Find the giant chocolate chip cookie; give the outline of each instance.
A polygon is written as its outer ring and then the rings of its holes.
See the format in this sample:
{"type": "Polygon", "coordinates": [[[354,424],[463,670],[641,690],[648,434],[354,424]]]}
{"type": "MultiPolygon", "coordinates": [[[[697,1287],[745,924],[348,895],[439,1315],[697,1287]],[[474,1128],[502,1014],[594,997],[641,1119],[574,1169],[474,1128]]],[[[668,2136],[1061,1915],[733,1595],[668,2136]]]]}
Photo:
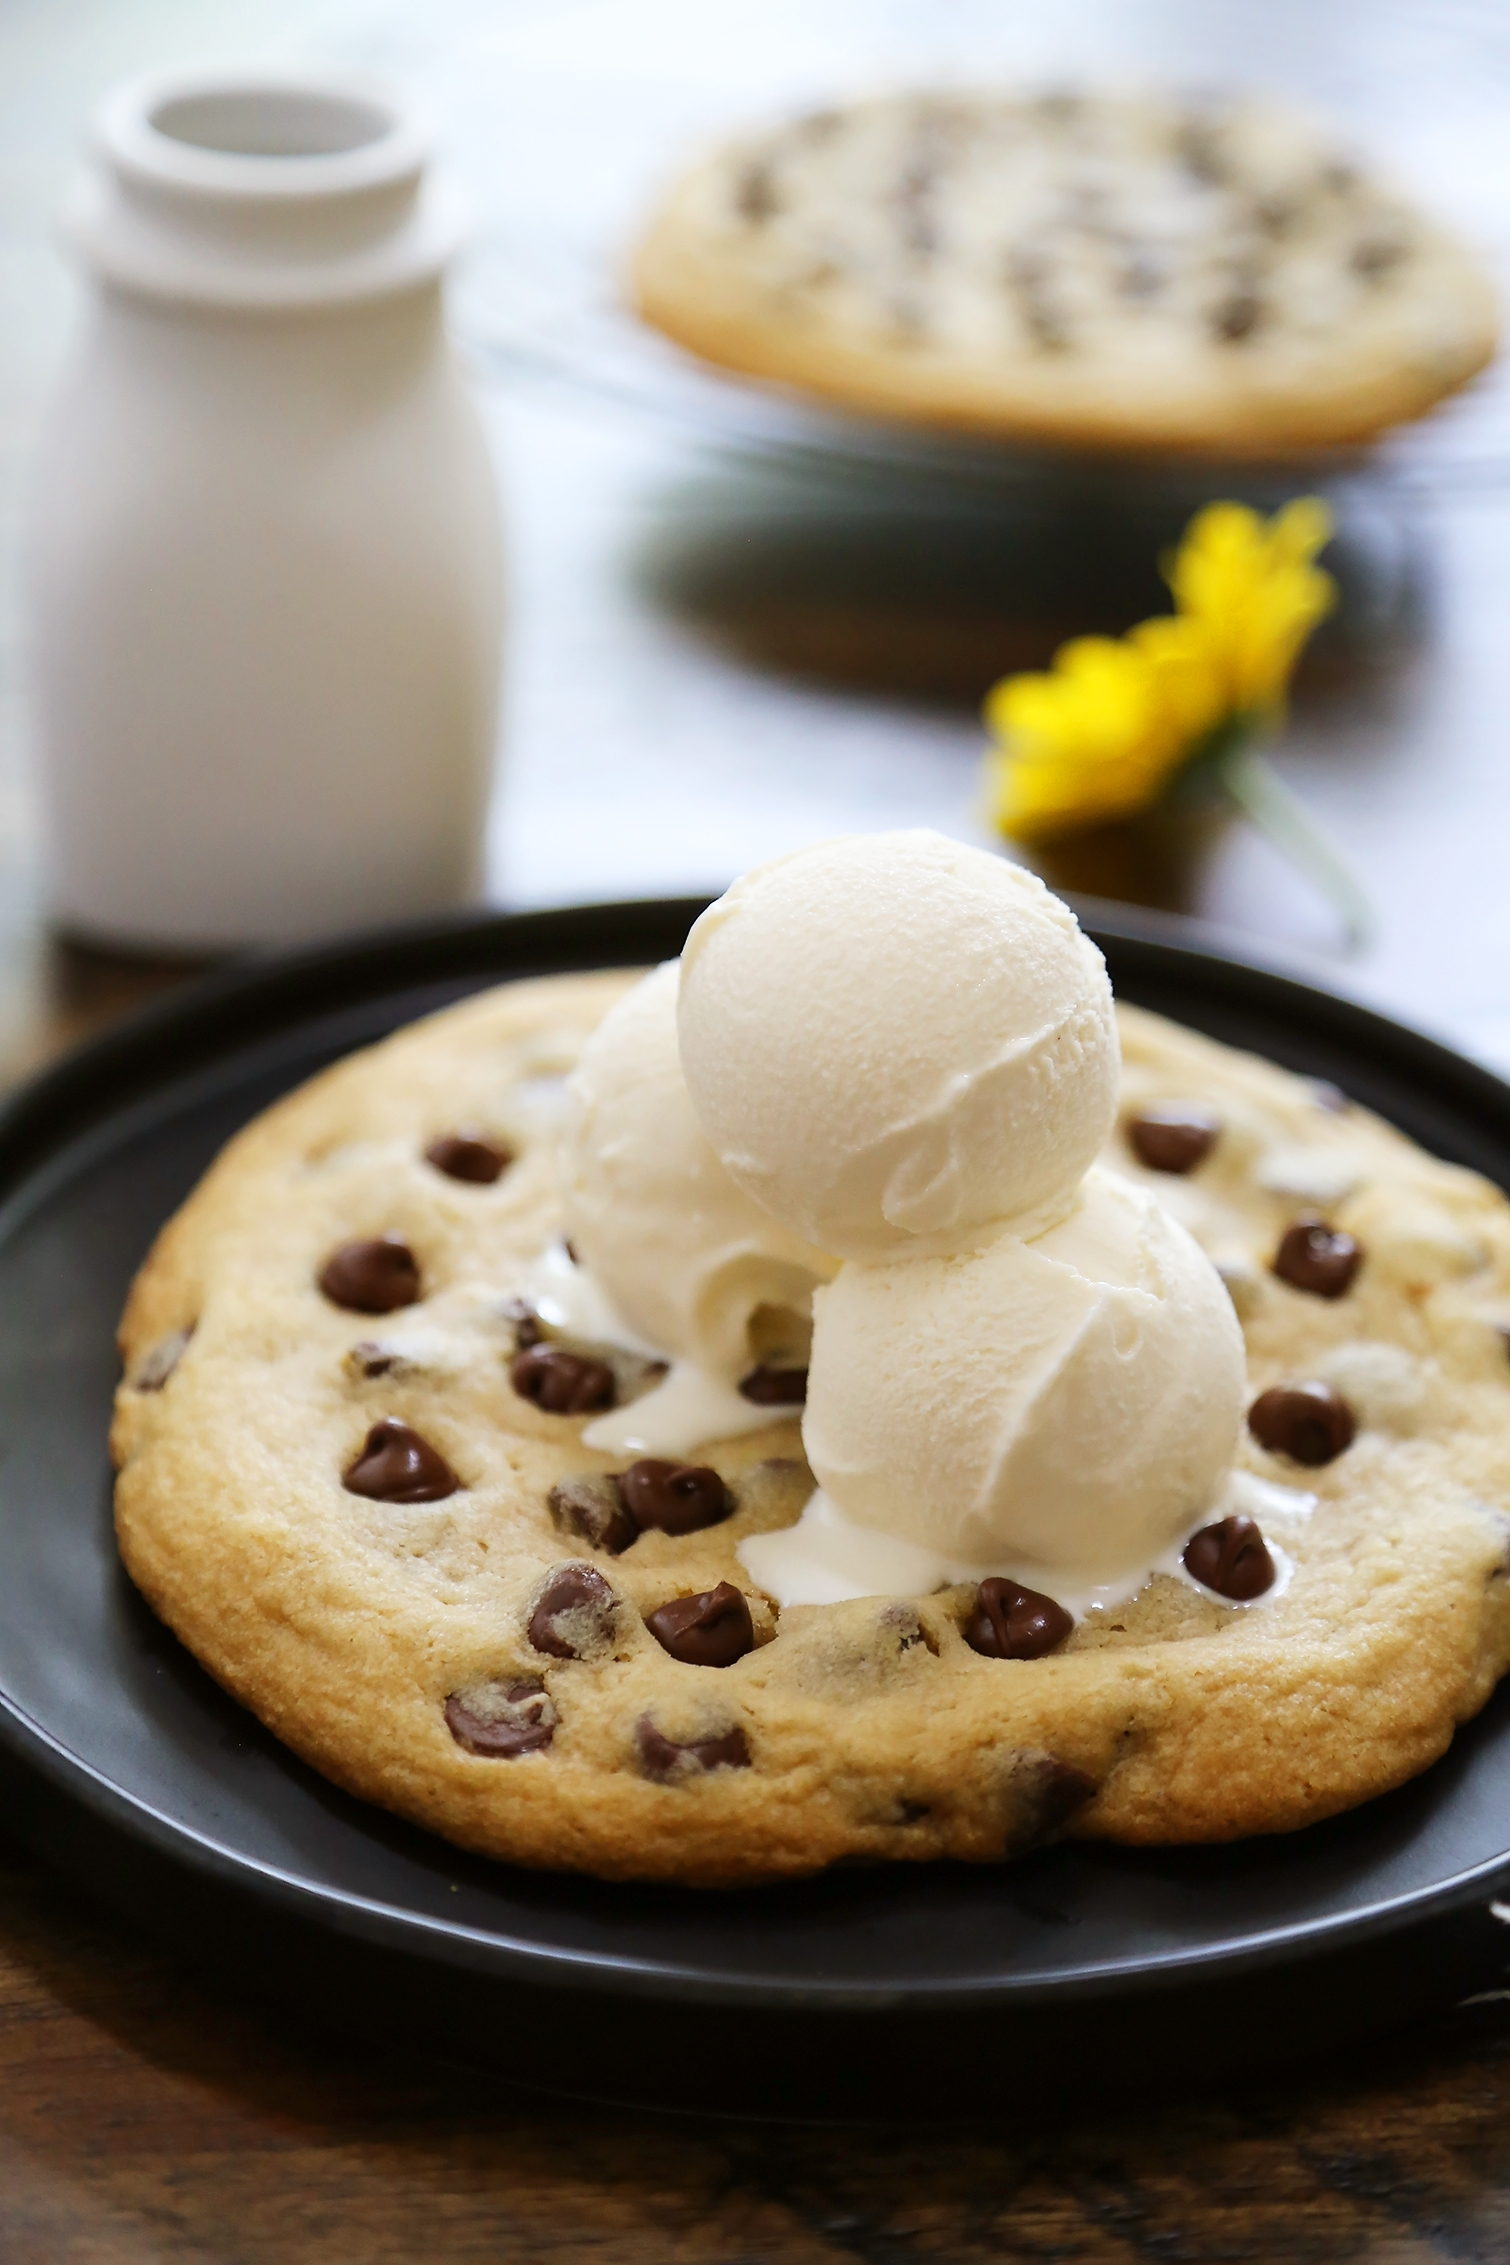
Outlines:
{"type": "Polygon", "coordinates": [[[808,116],[722,147],[678,183],[654,218],[634,257],[634,290],[643,316],[705,359],[884,416],[1005,437],[1087,446],[1270,459],[1358,440],[1421,412],[1474,374],[1495,350],[1495,295],[1466,249],[1391,187],[1371,178],[1305,118],[1250,100],[962,92],[887,96],[808,116]]]}
{"type": "Polygon", "coordinates": [[[129,1299],[115,1434],[120,1547],[134,1581],[205,1666],[299,1754],[339,1784],[472,1848],[520,1863],[715,1885],[812,1872],[840,1858],[1004,1858],[1062,1830],[1132,1841],[1210,1840],[1297,1827],[1399,1783],[1437,1757],[1510,1661],[1510,1204],[1475,1176],[1437,1163],[1344,1098],[1134,1010],[1123,1010],[1125,1110],[1105,1161],[1157,1189],[1218,1261],[1246,1329],[1253,1407],[1232,1502],[1133,1602],[1080,1622],[1009,1582],[779,1612],[739,1565],[741,1538],[794,1520],[808,1490],[797,1410],[774,1404],[770,1429],[675,1461],[618,1462],[581,1444],[592,1410],[642,1390],[655,1373],[643,1354],[565,1339],[542,1325],[521,1293],[557,1225],[551,1139],[563,1080],[589,1030],[632,978],[616,974],[510,985],[435,1017],[318,1077],[240,1134],[160,1238],[129,1299]]]}

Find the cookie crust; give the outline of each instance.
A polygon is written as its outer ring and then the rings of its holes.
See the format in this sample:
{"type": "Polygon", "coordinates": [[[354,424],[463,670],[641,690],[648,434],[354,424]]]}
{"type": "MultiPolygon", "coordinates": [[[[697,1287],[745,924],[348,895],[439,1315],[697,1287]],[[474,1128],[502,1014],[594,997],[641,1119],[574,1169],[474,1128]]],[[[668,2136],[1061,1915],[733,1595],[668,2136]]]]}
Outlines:
{"type": "Polygon", "coordinates": [[[1478,371],[1494,353],[1499,320],[1492,287],[1465,247],[1396,191],[1367,177],[1304,117],[1255,101],[1216,105],[1168,96],[913,94],[862,101],[725,144],[673,186],[638,244],[630,284],[641,316],[705,360],[878,416],[1003,439],[1115,451],[1275,461],[1355,443],[1422,413],[1478,371]]]}
{"type": "Polygon", "coordinates": [[[524,1864],[715,1886],[800,1875],[844,1859],[1001,1859],[1062,1830],[1132,1842],[1217,1840],[1296,1827],[1399,1784],[1436,1758],[1510,1663],[1510,1357],[1510,1204],[1475,1176],[1435,1162],[1361,1109],[1339,1113],[1301,1079],[1124,1008],[1125,1111],[1105,1161],[1155,1186],[1222,1264],[1244,1322],[1253,1392],[1311,1376],[1332,1382],[1358,1415],[1357,1439],[1323,1469],[1301,1469],[1245,1439],[1241,1464],[1256,1479],[1316,1497],[1313,1509],[1262,1514],[1294,1569],[1286,1592],[1255,1607],[1228,1607],[1167,1575],[1039,1661],[986,1660],[963,1642],[972,1591],[777,1612],[738,1565],[739,1539],[795,1518],[808,1485],[795,1422],[700,1452],[733,1490],[734,1516],[694,1533],[645,1532],[618,1555],[556,1527],[551,1488],[616,1466],[581,1446],[583,1419],[546,1413],[511,1390],[512,1324],[501,1311],[556,1226],[550,1119],[561,1076],[629,977],[613,974],[510,984],[418,1025],[319,1076],[242,1132],[161,1235],[133,1289],[120,1332],[125,1371],[113,1431],[120,1547],[132,1579],[208,1670],[309,1763],[342,1786],[479,1852],[524,1864]],[[315,1285],[333,1247],[383,1233],[403,1236],[419,1260],[421,1301],[383,1316],[340,1310],[315,1285]],[[757,1645],[728,1667],[670,1658],[645,1625],[650,1612],[726,1580],[747,1594],[757,1645]],[[448,1498],[399,1504],[347,1492],[341,1477],[383,1417],[417,1429],[462,1482],[448,1498]],[[1306,1296],[1267,1270],[1284,1227],[1317,1207],[1362,1242],[1365,1261],[1345,1297],[1306,1296]],[[1144,1104],[1195,1102],[1221,1122],[1209,1154],[1185,1175],[1147,1172],[1126,1133],[1144,1104]],[[542,1653],[528,1633],[541,1593],[566,1564],[592,1568],[614,1599],[606,1618],[578,1621],[580,1657],[542,1653]],[[425,1160],[437,1137],[465,1126],[513,1156],[494,1185],[457,1182],[425,1160]]]}

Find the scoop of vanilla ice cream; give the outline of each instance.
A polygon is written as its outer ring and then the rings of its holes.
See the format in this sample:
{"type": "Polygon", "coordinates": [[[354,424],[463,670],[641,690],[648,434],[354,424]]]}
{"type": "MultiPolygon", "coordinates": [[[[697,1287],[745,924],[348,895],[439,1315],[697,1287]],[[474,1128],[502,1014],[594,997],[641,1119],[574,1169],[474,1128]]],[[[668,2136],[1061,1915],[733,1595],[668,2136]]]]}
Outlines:
{"type": "Polygon", "coordinates": [[[922,830],[838,838],[752,870],[697,920],[683,956],[678,1018],[683,1069],[699,1118],[731,1177],[797,1236],[848,1259],[885,1260],[918,1238],[954,1238],[992,1222],[1061,1207],[1111,1131],[1120,1066],[1109,984],[1101,957],[1064,906],[1030,873],[998,857],[922,830]]]}
{"type": "Polygon", "coordinates": [[[837,1263],[796,1240],[732,1182],[702,1131],[681,1075],[676,1032],[677,964],[669,962],[652,973],[614,1007],[588,1041],[570,1081],[560,1156],[565,1228],[577,1256],[637,1337],[734,1382],[753,1366],[749,1322],[761,1306],[809,1316],[814,1284],[831,1276],[837,1263]]]}
{"type": "Polygon", "coordinates": [[[846,1265],[818,1296],[803,1436],[809,1462],[826,1494],[848,1518],[962,1563],[1009,1571],[1052,1594],[1144,1572],[1214,1504],[1234,1454],[1245,1397],[1244,1341],[1228,1295],[1211,1261],[1148,1192],[1098,1168],[1089,1174],[1068,1217],[1030,1241],[1007,1233],[953,1255],[908,1257],[884,1266],[846,1265]]]}

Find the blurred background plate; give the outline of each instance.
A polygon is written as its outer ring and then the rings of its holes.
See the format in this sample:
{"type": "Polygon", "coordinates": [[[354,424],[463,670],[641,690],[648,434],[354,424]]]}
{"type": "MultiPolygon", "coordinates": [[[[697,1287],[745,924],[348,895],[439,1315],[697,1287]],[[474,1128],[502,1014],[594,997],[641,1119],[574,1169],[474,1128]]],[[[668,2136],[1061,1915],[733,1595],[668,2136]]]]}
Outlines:
{"type": "MultiPolygon", "coordinates": [[[[1220,1848],[1147,1851],[1068,1843],[1011,1866],[853,1869],[759,1892],[700,1893],[528,1873],[476,1859],[338,1792],[302,1765],[208,1679],[138,1599],[115,1559],[106,1450],[117,1313],[153,1236],[231,1133],[280,1094],[348,1049],[501,976],[651,960],[676,952],[698,904],[679,900],[448,924],[223,973],[107,1034],[16,1098],[0,1118],[0,1739],[7,1822],[91,1892],[245,1988],[529,2082],[607,2098],[772,2113],[952,2115],[973,2104],[1203,2079],[1329,2047],[1495,1980],[1506,1948],[1488,1899],[1510,1866],[1510,1688],[1459,1737],[1444,1762],[1395,1794],[1303,1833],[1220,1848]]],[[[1154,920],[1093,921],[1120,993],[1344,1086],[1439,1152],[1510,1184],[1510,1094],[1484,1071],[1344,1001],[1184,943],[1154,920]]]]}

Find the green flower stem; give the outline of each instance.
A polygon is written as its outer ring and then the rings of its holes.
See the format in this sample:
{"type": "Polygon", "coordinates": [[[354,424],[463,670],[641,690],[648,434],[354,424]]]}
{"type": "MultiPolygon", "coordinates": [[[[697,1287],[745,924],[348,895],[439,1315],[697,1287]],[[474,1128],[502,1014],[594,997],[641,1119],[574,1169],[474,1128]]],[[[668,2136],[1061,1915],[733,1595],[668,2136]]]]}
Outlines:
{"type": "Polygon", "coordinates": [[[1374,917],[1371,905],[1349,869],[1302,804],[1267,763],[1247,735],[1235,735],[1208,757],[1212,775],[1253,823],[1324,895],[1342,920],[1350,948],[1362,949],[1373,937],[1374,917]]]}

